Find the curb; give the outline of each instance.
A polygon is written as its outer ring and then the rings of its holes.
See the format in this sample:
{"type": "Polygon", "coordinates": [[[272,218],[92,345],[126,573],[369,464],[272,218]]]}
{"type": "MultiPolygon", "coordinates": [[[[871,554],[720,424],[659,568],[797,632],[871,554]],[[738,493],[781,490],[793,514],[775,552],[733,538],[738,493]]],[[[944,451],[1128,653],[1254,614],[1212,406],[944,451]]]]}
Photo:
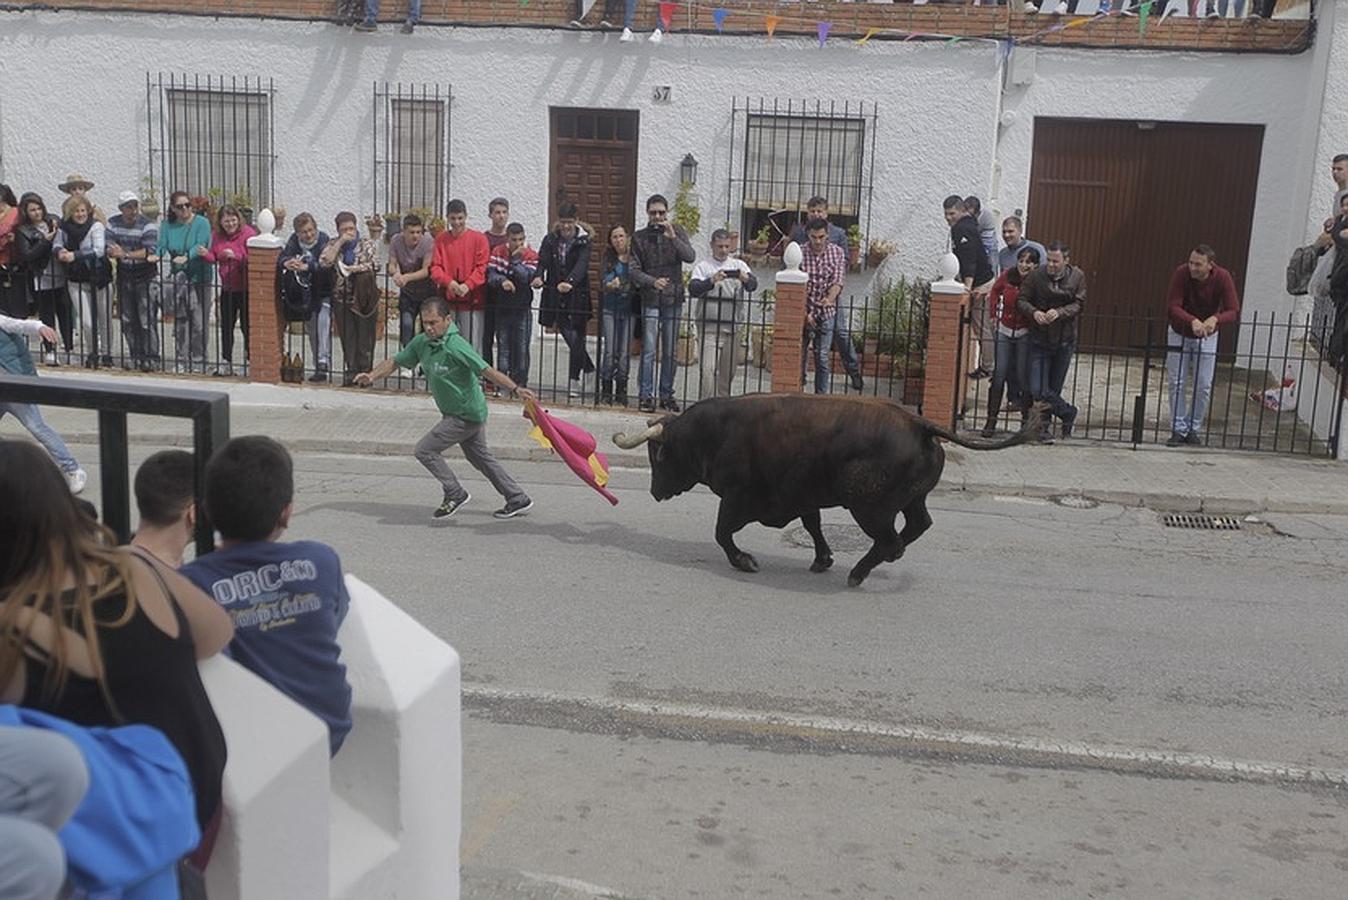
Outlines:
{"type": "MultiPolygon", "coordinates": [[[[1079,495],[1107,504],[1179,513],[1243,514],[1264,513],[1348,515],[1348,502],[1304,500],[1285,500],[1269,497],[1228,496],[1208,497],[1190,494],[1106,489],[1086,490],[1058,485],[1035,485],[981,482],[958,476],[952,478],[951,466],[947,466],[945,477],[933,492],[944,495],[1014,496],[1047,500],[1065,495],[1079,495]]],[[[379,440],[284,438],[282,442],[292,451],[371,456],[411,456],[412,443],[379,440]]],[[[535,445],[503,443],[492,446],[493,455],[504,461],[538,462],[555,458],[554,452],[535,445]]],[[[152,445],[158,447],[191,447],[191,434],[161,434],[134,432],[129,435],[130,445],[152,445]]],[[[604,451],[612,468],[649,469],[648,453],[615,449],[604,451]]],[[[97,446],[97,431],[70,432],[64,436],[68,443],[97,446]]]]}

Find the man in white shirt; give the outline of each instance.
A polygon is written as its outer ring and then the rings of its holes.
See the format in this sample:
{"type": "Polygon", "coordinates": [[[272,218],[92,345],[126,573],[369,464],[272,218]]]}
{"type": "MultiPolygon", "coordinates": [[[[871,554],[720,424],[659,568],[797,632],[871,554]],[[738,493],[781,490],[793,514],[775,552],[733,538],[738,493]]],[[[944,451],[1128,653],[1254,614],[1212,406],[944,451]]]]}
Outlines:
{"type": "Polygon", "coordinates": [[[730,395],[733,377],[739,362],[737,325],[746,296],[757,289],[756,279],[746,262],[730,255],[732,239],[727,229],[717,229],[711,236],[712,259],[700,259],[693,268],[688,285],[689,294],[700,301],[696,317],[700,336],[700,373],[699,399],[730,395]]]}

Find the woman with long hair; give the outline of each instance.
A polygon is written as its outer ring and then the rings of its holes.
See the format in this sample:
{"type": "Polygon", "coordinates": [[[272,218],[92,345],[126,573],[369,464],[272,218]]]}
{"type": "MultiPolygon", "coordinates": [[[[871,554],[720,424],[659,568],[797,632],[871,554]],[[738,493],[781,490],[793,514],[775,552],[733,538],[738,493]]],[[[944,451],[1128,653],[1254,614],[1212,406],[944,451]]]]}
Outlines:
{"type": "Polygon", "coordinates": [[[211,278],[210,265],[205,258],[211,241],[210,226],[206,217],[194,211],[191,198],[185,191],[174,191],[170,197],[170,216],[161,224],[158,246],[158,257],[169,259],[171,284],[174,309],[175,367],[177,371],[205,372],[210,304],[208,290],[211,278]]]}
{"type": "Polygon", "coordinates": [[[93,206],[84,196],[66,201],[70,216],[62,222],[54,244],[58,258],[66,267],[67,288],[70,301],[78,315],[85,354],[84,363],[86,369],[112,365],[110,324],[111,270],[106,255],[106,227],[94,217],[93,206]]]}
{"type": "Polygon", "coordinates": [[[26,318],[28,314],[28,292],[24,270],[17,258],[15,244],[21,219],[18,202],[12,189],[6,184],[0,184],[0,313],[16,318],[26,318]]]}
{"type": "Polygon", "coordinates": [[[630,363],[630,345],[632,333],[634,287],[630,277],[632,258],[630,251],[630,233],[621,223],[610,226],[603,256],[601,272],[602,298],[602,317],[600,373],[601,384],[599,402],[603,404],[615,403],[624,407],[628,406],[627,388],[630,363]]]}
{"type": "Polygon", "coordinates": [[[217,213],[216,226],[210,246],[202,256],[206,261],[217,265],[220,283],[219,316],[221,365],[212,373],[217,376],[230,376],[234,375],[232,355],[234,346],[236,322],[241,326],[244,340],[244,357],[246,362],[249,329],[248,296],[247,241],[258,234],[257,230],[245,222],[238,208],[232,205],[223,205],[217,213]]]}
{"type": "MultiPolygon", "coordinates": [[[[27,270],[31,294],[42,322],[50,327],[57,327],[67,356],[73,348],[73,324],[72,307],[66,289],[65,265],[56,257],[55,242],[62,220],[48,212],[42,197],[34,192],[26,192],[20,199],[19,205],[21,220],[16,244],[17,254],[27,270]]],[[[43,340],[44,362],[48,365],[57,365],[55,344],[43,340]]]]}
{"type": "Polygon", "coordinates": [[[1041,261],[1039,251],[1033,247],[1026,247],[1018,254],[1016,267],[1002,272],[994,283],[988,296],[990,322],[995,322],[994,349],[995,364],[988,392],[987,420],[982,431],[983,437],[992,437],[996,433],[1004,392],[1012,406],[1020,410],[1023,420],[1031,405],[1028,377],[1028,344],[1029,322],[1018,310],[1017,301],[1022,280],[1035,270],[1041,261]]]}
{"type": "Polygon", "coordinates": [[[197,661],[218,653],[232,639],[233,627],[227,612],[173,569],[127,547],[116,546],[113,534],[80,511],[57,467],[34,444],[0,440],[0,544],[7,552],[0,560],[0,701],[39,710],[85,726],[149,725],[160,730],[180,753],[194,785],[197,821],[205,830],[219,809],[226,752],[225,739],[198,673],[197,661]]]}

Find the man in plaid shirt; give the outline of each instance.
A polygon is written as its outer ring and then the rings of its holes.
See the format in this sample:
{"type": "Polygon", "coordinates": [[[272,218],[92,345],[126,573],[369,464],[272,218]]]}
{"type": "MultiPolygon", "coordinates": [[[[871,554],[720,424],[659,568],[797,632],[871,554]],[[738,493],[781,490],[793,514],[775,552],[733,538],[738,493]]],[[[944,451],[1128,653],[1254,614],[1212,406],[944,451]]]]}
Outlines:
{"type": "Polygon", "coordinates": [[[807,227],[808,241],[803,250],[802,269],[808,277],[806,288],[806,317],[802,345],[802,385],[806,384],[806,356],[813,340],[815,366],[815,393],[829,394],[831,385],[830,358],[836,312],[836,301],[842,290],[846,268],[846,259],[843,249],[828,240],[828,220],[817,218],[809,221],[807,227]]]}

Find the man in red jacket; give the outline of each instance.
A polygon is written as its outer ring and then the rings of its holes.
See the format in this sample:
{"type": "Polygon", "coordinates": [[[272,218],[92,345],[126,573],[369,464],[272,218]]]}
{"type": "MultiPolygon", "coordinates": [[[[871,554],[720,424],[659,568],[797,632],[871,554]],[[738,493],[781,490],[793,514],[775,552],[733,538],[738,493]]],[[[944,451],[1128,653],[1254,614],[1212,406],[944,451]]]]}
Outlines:
{"type": "Polygon", "coordinates": [[[1215,368],[1220,326],[1237,323],[1241,307],[1230,272],[1215,264],[1215,251],[1204,243],[1192,249],[1188,262],[1179,266],[1171,277],[1168,300],[1168,350],[1166,363],[1172,407],[1172,434],[1166,444],[1171,448],[1184,444],[1203,445],[1202,431],[1209,405],[1215,368]],[[1191,371],[1194,377],[1192,387],[1187,384],[1191,371]]]}
{"type": "Polygon", "coordinates": [[[467,228],[467,206],[461,199],[453,199],[447,204],[446,217],[448,228],[435,239],[430,272],[431,279],[443,292],[449,304],[453,321],[464,338],[470,342],[480,356],[484,349],[486,294],[486,271],[489,258],[489,242],[482,232],[467,228]]]}

